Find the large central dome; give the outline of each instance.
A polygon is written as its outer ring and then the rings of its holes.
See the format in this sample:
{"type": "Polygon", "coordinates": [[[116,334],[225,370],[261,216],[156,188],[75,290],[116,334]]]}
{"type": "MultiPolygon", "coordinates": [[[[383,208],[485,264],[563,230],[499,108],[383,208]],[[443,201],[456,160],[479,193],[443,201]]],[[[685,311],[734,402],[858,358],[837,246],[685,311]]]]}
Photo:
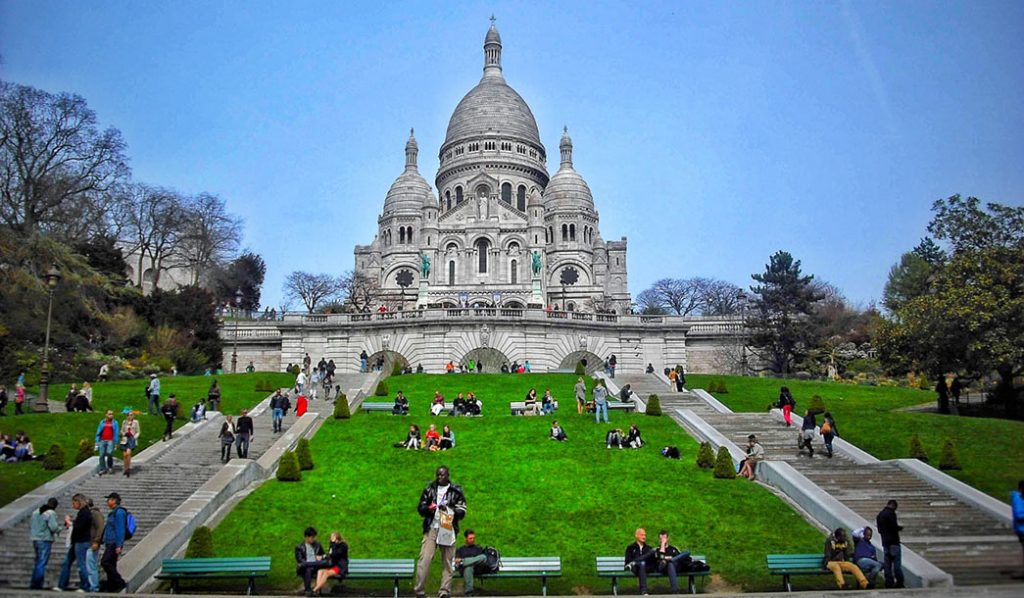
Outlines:
{"type": "Polygon", "coordinates": [[[443,148],[454,142],[484,135],[500,135],[518,139],[542,147],[536,121],[529,107],[520,95],[506,83],[502,74],[501,61],[501,40],[493,21],[484,43],[485,57],[484,73],[480,82],[464,96],[457,106],[450,120],[443,148]]]}

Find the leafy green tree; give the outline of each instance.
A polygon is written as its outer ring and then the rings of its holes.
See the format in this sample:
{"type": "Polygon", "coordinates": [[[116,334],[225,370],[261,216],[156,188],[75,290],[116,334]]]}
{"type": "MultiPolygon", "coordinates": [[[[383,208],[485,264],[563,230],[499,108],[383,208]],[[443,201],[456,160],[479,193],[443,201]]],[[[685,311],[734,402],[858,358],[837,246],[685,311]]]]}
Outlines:
{"type": "Polygon", "coordinates": [[[750,287],[756,296],[753,302],[753,313],[746,322],[750,330],[750,343],[754,352],[763,359],[769,369],[777,373],[790,373],[794,367],[814,344],[814,327],[810,317],[815,303],[823,298],[823,294],[812,286],[813,276],[802,275],[801,262],[785,251],[779,251],[771,257],[764,273],[751,275],[753,279],[760,284],[750,287]]]}
{"type": "Polygon", "coordinates": [[[261,290],[266,272],[266,264],[261,256],[249,251],[245,251],[226,266],[217,270],[214,276],[213,291],[219,304],[235,305],[237,292],[241,291],[241,301],[239,307],[244,311],[250,312],[259,308],[261,299],[261,290]]]}
{"type": "Polygon", "coordinates": [[[945,264],[948,258],[944,251],[929,237],[925,237],[917,247],[901,256],[900,263],[891,267],[888,279],[883,292],[883,305],[891,312],[896,310],[911,299],[918,297],[928,292],[930,280],[934,273],[945,264]]]}

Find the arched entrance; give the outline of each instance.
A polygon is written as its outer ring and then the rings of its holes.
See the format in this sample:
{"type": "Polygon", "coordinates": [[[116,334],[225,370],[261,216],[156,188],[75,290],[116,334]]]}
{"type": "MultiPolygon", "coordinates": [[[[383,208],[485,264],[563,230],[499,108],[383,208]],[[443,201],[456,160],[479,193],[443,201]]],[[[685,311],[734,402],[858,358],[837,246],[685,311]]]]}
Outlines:
{"type": "Polygon", "coordinates": [[[595,372],[603,369],[603,359],[594,353],[587,351],[574,351],[563,358],[559,365],[559,369],[566,370],[575,370],[577,364],[585,360],[585,370],[588,375],[592,375],[595,372]]]}
{"type": "Polygon", "coordinates": [[[472,359],[476,363],[483,362],[483,372],[488,373],[494,373],[499,372],[502,365],[511,363],[511,361],[502,351],[492,348],[477,348],[470,351],[462,358],[461,363],[466,364],[472,359]]]}
{"type": "Polygon", "coordinates": [[[396,363],[400,365],[400,367],[405,368],[409,366],[409,362],[404,356],[397,352],[388,350],[379,351],[370,355],[368,362],[371,369],[379,361],[382,356],[384,360],[383,371],[390,373],[393,369],[396,363]]]}

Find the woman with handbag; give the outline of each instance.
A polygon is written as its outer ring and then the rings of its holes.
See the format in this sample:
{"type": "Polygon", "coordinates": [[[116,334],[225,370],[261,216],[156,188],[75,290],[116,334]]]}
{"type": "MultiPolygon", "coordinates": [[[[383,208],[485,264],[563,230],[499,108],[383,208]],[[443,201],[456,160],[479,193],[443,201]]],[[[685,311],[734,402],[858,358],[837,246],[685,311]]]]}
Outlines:
{"type": "Polygon", "coordinates": [[[135,418],[134,411],[128,410],[121,427],[120,447],[123,453],[123,475],[130,478],[131,468],[131,458],[133,450],[136,448],[140,432],[140,424],[135,418]]]}

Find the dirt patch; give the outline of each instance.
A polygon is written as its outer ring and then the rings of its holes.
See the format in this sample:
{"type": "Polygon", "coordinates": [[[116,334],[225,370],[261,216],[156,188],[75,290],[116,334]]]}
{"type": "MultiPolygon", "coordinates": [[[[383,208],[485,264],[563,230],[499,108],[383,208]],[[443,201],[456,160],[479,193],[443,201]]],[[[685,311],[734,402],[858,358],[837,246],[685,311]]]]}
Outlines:
{"type": "Polygon", "coordinates": [[[726,581],[718,574],[712,573],[710,577],[710,580],[705,583],[704,591],[707,593],[739,593],[744,591],[743,586],[730,583],[726,581]]]}

